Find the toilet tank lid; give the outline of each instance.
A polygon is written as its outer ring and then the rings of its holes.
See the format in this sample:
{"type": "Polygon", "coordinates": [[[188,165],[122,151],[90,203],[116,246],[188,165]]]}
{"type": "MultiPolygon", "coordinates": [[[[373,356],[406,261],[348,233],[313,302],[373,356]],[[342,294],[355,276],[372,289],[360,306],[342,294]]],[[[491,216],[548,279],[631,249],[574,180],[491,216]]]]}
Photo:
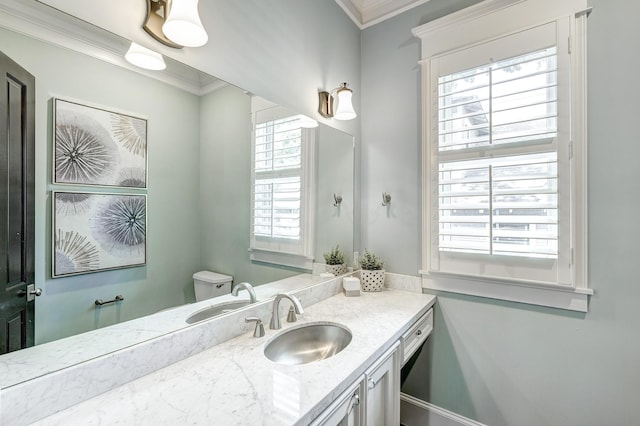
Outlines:
{"type": "Polygon", "coordinates": [[[198,280],[207,282],[211,283],[215,283],[228,282],[233,280],[232,276],[222,274],[210,271],[201,271],[194,274],[193,278],[198,280]]]}

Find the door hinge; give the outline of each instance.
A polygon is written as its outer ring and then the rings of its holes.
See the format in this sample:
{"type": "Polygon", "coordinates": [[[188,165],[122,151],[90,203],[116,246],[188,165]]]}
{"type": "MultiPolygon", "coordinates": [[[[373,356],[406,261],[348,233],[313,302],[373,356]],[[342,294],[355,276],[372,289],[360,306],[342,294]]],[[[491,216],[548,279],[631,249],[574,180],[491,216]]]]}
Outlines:
{"type": "Polygon", "coordinates": [[[571,54],[572,52],[572,43],[571,36],[569,36],[568,39],[568,54],[571,54]]]}

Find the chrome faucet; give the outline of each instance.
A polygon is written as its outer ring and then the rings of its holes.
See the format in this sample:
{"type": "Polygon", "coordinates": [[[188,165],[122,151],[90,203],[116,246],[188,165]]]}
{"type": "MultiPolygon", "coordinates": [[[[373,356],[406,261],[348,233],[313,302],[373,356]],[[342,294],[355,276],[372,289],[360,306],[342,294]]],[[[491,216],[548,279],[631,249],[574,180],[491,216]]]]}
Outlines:
{"type": "Polygon", "coordinates": [[[244,289],[248,291],[250,298],[250,303],[255,303],[257,299],[256,294],[252,286],[247,282],[242,282],[236,285],[235,285],[232,291],[232,295],[234,296],[238,296],[238,292],[242,289],[244,289]]]}
{"type": "Polygon", "coordinates": [[[295,296],[281,293],[275,297],[273,304],[271,321],[270,322],[270,329],[276,330],[281,328],[281,324],[279,316],[279,305],[281,300],[285,298],[290,300],[292,302],[295,313],[299,314],[303,314],[304,310],[299,299],[295,296]]]}

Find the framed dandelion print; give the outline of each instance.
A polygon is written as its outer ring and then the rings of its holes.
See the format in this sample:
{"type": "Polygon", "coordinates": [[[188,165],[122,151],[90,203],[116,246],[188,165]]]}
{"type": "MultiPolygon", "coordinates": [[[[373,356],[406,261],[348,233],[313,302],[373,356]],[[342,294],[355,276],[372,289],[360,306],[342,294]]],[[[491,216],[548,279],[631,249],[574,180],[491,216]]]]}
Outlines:
{"type": "Polygon", "coordinates": [[[62,99],[54,98],[54,149],[53,182],[59,184],[90,185],[135,188],[147,188],[147,123],[146,119],[62,99]]]}
{"type": "Polygon", "coordinates": [[[146,195],[53,191],[52,198],[53,235],[52,240],[52,278],[128,267],[143,266],[146,262],[146,195]]]}

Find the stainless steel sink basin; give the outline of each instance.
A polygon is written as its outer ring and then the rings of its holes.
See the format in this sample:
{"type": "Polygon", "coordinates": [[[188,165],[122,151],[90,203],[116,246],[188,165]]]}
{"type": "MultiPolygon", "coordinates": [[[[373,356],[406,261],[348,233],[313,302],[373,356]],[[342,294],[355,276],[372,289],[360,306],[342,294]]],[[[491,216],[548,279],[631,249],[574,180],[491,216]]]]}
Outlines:
{"type": "Polygon", "coordinates": [[[240,308],[249,305],[251,301],[239,301],[237,302],[229,302],[205,308],[190,315],[186,319],[186,323],[191,324],[211,318],[240,308]]]}
{"type": "Polygon", "coordinates": [[[337,324],[315,323],[288,330],[276,336],[266,344],[264,351],[266,358],[279,364],[292,365],[306,364],[329,358],[343,350],[352,340],[352,332],[337,324]]]}

